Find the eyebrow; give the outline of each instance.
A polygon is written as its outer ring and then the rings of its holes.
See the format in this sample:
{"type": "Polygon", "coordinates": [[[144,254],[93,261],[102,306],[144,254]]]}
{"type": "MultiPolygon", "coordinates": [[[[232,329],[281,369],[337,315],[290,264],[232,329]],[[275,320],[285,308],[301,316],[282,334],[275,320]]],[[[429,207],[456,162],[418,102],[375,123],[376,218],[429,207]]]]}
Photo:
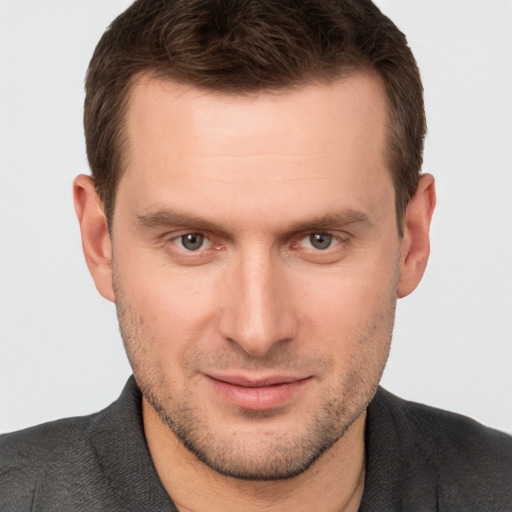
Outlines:
{"type": "Polygon", "coordinates": [[[191,214],[167,209],[163,209],[151,213],[143,214],[137,214],[137,221],[139,225],[149,228],[174,227],[191,227],[199,230],[214,231],[224,233],[228,231],[226,226],[222,223],[212,218],[208,219],[191,214]]]}
{"type": "MultiPolygon", "coordinates": [[[[139,225],[152,229],[166,227],[178,227],[191,228],[199,230],[212,231],[222,234],[227,234],[229,230],[225,224],[213,218],[206,218],[187,213],[166,209],[162,209],[157,211],[143,214],[137,214],[136,218],[139,225]]],[[[298,221],[286,226],[286,233],[308,231],[315,231],[345,226],[357,223],[369,223],[369,217],[365,212],[349,208],[327,214],[322,216],[310,218],[302,221],[298,221]]]]}
{"type": "Polygon", "coordinates": [[[353,209],[344,209],[318,217],[311,218],[304,221],[299,221],[291,224],[288,229],[293,232],[308,231],[314,230],[329,229],[345,226],[357,223],[369,223],[369,217],[365,212],[353,209]]]}

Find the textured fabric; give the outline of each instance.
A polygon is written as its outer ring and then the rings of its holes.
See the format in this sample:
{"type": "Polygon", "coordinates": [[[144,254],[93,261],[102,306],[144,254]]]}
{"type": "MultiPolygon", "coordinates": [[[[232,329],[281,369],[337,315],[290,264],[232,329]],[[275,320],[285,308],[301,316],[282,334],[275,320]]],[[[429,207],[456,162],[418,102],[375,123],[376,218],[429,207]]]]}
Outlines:
{"type": "Polygon", "coordinates": [[[466,417],[400,399],[380,388],[368,410],[366,430],[367,467],[365,487],[360,512],[385,512],[392,511],[417,512],[436,511],[467,512],[512,512],[512,437],[485,427],[466,417]]]}
{"type": "Polygon", "coordinates": [[[132,376],[118,400],[105,410],[90,416],[60,420],[0,437],[0,508],[1,512],[50,511],[74,512],[79,511],[152,511],[176,511],[161,483],[151,460],[142,428],[141,396],[132,376]]]}
{"type": "MultiPolygon", "coordinates": [[[[151,460],[143,432],[141,412],[141,395],[132,376],[118,400],[105,410],[90,416],[61,420],[0,437],[0,508],[1,512],[36,511],[176,511],[161,483],[151,460]]],[[[512,511],[512,439],[504,434],[488,429],[465,417],[404,401],[380,388],[368,410],[366,433],[366,482],[360,512],[421,511],[486,512],[512,511]]]]}

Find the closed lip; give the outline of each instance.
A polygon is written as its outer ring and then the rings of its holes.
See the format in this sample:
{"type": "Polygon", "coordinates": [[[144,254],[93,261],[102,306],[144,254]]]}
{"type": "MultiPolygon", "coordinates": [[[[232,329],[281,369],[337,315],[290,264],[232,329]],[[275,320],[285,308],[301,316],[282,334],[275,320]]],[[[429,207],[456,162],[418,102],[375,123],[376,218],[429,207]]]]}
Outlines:
{"type": "Polygon", "coordinates": [[[237,386],[249,388],[261,388],[293,383],[309,379],[312,376],[298,376],[280,375],[258,376],[236,375],[230,375],[211,373],[206,373],[207,376],[218,381],[237,386]]]}
{"type": "Polygon", "coordinates": [[[312,377],[294,376],[279,374],[256,375],[242,374],[209,373],[204,375],[210,383],[217,396],[227,403],[240,409],[259,411],[277,410],[291,403],[311,381],[312,377]]]}

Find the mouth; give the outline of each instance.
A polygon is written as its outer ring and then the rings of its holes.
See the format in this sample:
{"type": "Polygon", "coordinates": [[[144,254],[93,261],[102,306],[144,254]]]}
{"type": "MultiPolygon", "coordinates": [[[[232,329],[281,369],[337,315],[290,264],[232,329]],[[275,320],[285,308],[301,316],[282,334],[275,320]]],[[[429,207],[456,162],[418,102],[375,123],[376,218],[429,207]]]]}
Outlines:
{"type": "Polygon", "coordinates": [[[214,392],[223,400],[236,407],[249,410],[268,410],[283,407],[289,403],[306,387],[312,382],[313,377],[289,376],[275,375],[263,377],[251,377],[240,375],[219,375],[207,374],[206,377],[214,392]]]}

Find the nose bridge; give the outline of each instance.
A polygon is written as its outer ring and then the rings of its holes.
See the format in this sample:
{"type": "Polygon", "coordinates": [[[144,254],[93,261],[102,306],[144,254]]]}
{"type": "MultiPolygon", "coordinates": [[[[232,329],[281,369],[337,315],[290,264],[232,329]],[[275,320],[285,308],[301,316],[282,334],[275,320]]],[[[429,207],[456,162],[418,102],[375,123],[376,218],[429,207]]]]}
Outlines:
{"type": "Polygon", "coordinates": [[[224,293],[225,298],[220,320],[220,328],[222,336],[237,343],[248,353],[254,356],[263,356],[277,343],[287,341],[293,338],[295,334],[295,328],[291,303],[286,297],[285,270],[283,263],[268,250],[259,248],[240,252],[228,271],[224,293]]]}

